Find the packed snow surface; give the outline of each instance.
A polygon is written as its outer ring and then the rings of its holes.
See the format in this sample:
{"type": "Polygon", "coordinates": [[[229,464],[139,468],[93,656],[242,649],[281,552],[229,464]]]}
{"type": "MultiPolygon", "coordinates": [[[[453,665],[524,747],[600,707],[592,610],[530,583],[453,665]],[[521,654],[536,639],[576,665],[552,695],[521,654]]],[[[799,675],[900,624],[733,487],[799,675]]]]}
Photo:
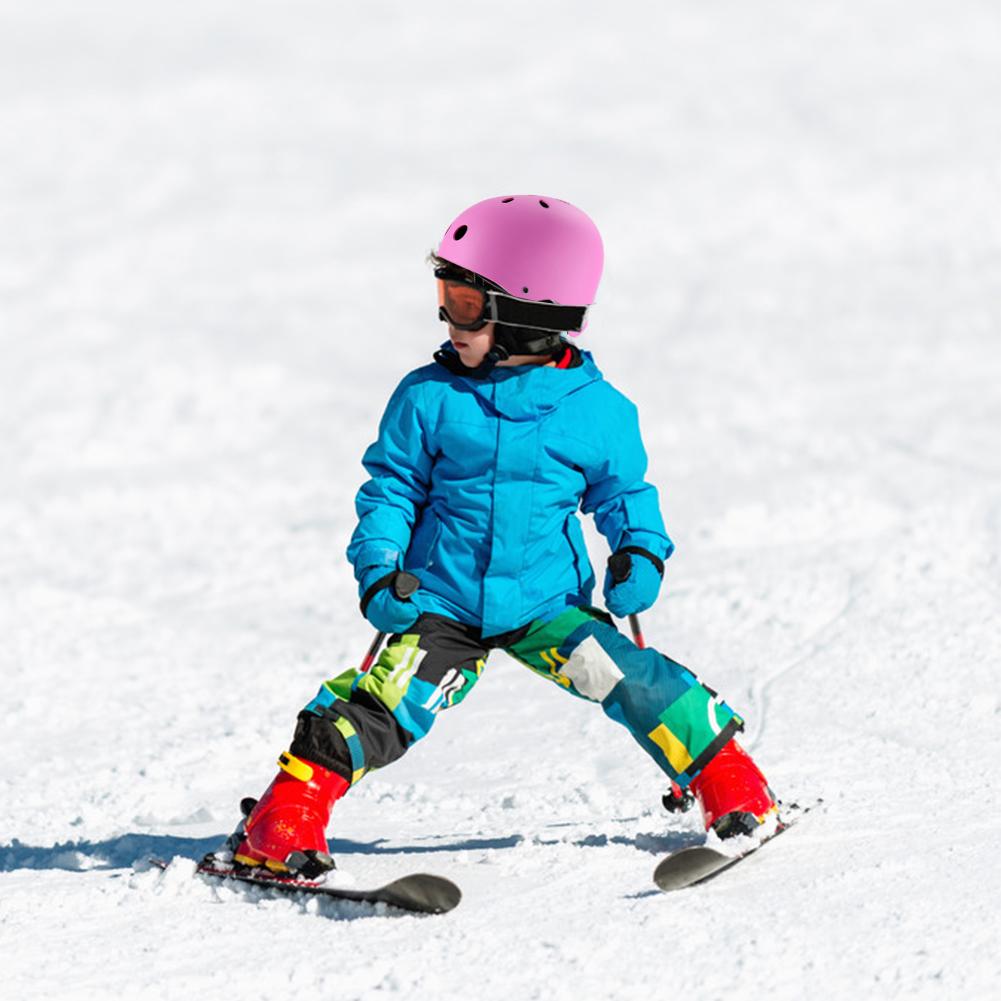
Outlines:
{"type": "MultiPolygon", "coordinates": [[[[999,8],[987,0],[814,4],[793,2],[424,4],[21,2],[0,2],[0,429],[0,944],[5,998],[470,998],[485,999],[978,998],[997,997],[1001,484],[1001,262],[999,8]],[[722,879],[670,897],[654,890],[650,874],[664,852],[702,839],[696,816],[662,812],[663,775],[604,715],[495,654],[475,692],[399,763],[365,779],[336,810],[329,833],[340,866],[363,884],[422,869],[453,877],[465,893],[456,912],[429,918],[283,899],[192,879],[193,862],[232,829],[240,796],[262,792],[301,708],[324,679],[359,661],[370,639],[344,557],[364,451],[392,387],[443,339],[424,256],[460,208],[487,195],[528,192],[561,196],[585,208],[603,229],[608,265],[585,345],[609,378],[635,400],[676,551],[661,602],[643,618],[648,639],[696,671],[749,719],[746,741],[785,800],[824,798],[823,809],[722,879]],[[164,874],[145,865],[149,855],[175,860],[164,874]]],[[[591,534],[594,562],[608,550],[591,534]]]]}

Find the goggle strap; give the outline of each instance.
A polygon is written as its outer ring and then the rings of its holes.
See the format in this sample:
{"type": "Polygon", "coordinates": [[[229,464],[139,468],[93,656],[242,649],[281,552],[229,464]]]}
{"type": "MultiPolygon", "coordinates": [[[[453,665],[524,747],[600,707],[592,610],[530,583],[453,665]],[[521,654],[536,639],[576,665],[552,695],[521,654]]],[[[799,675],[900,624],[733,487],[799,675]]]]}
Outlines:
{"type": "MultiPolygon", "coordinates": [[[[435,267],[434,275],[438,280],[459,282],[480,290],[485,299],[485,308],[482,317],[483,322],[490,322],[545,331],[569,331],[580,332],[583,328],[589,306],[573,306],[520,299],[507,293],[486,287],[478,280],[471,281],[466,273],[447,266],[435,267]]],[[[479,329],[470,327],[457,324],[458,329],[479,329]]],[[[447,315],[442,315],[441,319],[448,319],[447,315]]]]}
{"type": "Polygon", "coordinates": [[[550,303],[527,301],[501,293],[486,292],[490,304],[489,319],[497,323],[546,331],[572,331],[579,332],[582,328],[587,314],[588,306],[569,306],[550,303]]]}

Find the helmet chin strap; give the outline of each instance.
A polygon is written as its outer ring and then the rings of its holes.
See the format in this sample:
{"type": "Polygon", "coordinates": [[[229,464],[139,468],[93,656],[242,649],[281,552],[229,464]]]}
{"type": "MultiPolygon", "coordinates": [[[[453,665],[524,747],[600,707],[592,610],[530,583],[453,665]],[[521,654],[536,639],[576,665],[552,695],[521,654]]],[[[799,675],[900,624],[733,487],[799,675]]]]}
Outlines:
{"type": "Polygon", "coordinates": [[[561,333],[556,331],[549,332],[525,328],[511,327],[497,323],[494,330],[494,344],[477,367],[464,373],[475,378],[483,378],[490,373],[497,364],[507,360],[513,355],[542,355],[551,354],[563,343],[561,333]]]}
{"type": "Polygon", "coordinates": [[[494,331],[495,350],[500,349],[505,354],[497,360],[505,360],[512,355],[543,355],[553,353],[563,342],[560,331],[546,331],[536,329],[496,324],[494,331]]]}
{"type": "MultiPolygon", "coordinates": [[[[435,360],[454,373],[476,379],[486,378],[499,362],[507,361],[513,355],[537,354],[542,355],[552,352],[562,343],[562,336],[557,332],[552,332],[528,342],[519,340],[513,336],[498,338],[497,331],[504,328],[499,327],[495,329],[495,343],[475,368],[465,367],[454,348],[446,347],[434,353],[435,360]],[[509,350],[502,341],[511,343],[515,350],[509,350]]],[[[541,333],[532,330],[532,334],[541,333]]]]}

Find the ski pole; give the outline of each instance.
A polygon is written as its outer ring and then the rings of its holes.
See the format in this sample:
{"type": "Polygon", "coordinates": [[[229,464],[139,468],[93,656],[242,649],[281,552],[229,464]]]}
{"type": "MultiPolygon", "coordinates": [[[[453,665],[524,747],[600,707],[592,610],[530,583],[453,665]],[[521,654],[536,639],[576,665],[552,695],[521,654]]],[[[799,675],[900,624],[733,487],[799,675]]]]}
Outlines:
{"type": "Polygon", "coordinates": [[[373,663],[386,636],[386,632],[377,631],[375,636],[361,664],[360,669],[361,673],[366,673],[373,663]]]}
{"type": "Polygon", "coordinates": [[[645,648],[645,642],[637,614],[630,614],[628,618],[634,641],[637,647],[641,649],[645,648]]]}
{"type": "MultiPolygon", "coordinates": [[[[670,812],[686,812],[691,808],[694,802],[693,794],[687,789],[683,790],[678,783],[672,780],[668,794],[664,795],[662,799],[664,807],[670,812]]],[[[629,614],[628,619],[635,644],[641,649],[645,649],[645,642],[637,614],[629,614]]]]}

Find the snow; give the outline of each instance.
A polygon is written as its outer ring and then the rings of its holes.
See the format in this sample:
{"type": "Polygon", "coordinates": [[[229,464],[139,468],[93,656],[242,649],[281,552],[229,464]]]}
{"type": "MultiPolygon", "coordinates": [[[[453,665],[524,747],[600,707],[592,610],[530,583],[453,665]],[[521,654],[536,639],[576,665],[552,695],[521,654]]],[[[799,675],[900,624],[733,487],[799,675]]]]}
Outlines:
{"type": "Polygon", "coordinates": [[[869,0],[866,4],[550,2],[462,5],[197,2],[151,4],[0,3],[0,796],[0,943],[8,998],[642,998],[981,998],[996,996],[1001,515],[1001,200],[998,189],[999,16],[995,3],[869,0]],[[701,840],[696,817],[663,814],[661,775],[604,716],[495,654],[477,690],[399,763],[364,780],[336,810],[329,835],[340,865],[363,885],[421,868],[455,878],[465,899],[450,916],[426,918],[261,896],[191,879],[192,862],[231,830],[240,796],[261,793],[318,683],[361,657],[370,639],[344,555],[365,448],[395,380],[427,358],[441,336],[423,258],[458,209],[492,193],[558,194],[583,206],[601,225],[609,262],[586,343],[609,378],[636,400],[677,553],[669,563],[665,598],[643,619],[647,637],[719,689],[749,719],[747,742],[785,799],[824,798],[824,808],[728,877],[673,897],[654,892],[650,874],[663,852],[701,840]],[[150,854],[175,860],[164,874],[145,865],[150,854]]]}

